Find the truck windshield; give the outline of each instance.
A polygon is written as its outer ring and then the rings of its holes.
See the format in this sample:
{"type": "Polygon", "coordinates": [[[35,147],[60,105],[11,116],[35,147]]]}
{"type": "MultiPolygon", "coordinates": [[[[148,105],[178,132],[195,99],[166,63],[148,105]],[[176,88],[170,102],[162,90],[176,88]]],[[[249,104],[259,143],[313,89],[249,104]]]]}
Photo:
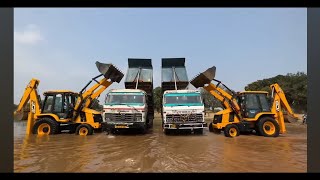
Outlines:
{"type": "Polygon", "coordinates": [[[108,105],[125,104],[131,105],[135,105],[142,106],[144,103],[144,94],[142,93],[109,93],[106,98],[105,104],[108,105]]]}
{"type": "Polygon", "coordinates": [[[167,93],[169,94],[165,94],[164,99],[164,106],[202,106],[203,104],[201,98],[200,93],[167,93]]]}

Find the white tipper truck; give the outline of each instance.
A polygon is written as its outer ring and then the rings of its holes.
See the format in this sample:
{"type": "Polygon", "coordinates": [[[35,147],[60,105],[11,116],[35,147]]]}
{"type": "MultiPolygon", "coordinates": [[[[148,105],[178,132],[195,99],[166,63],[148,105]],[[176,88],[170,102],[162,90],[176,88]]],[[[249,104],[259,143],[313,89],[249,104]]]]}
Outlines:
{"type": "Polygon", "coordinates": [[[144,134],[148,128],[152,128],[153,124],[154,115],[153,94],[152,95],[153,85],[153,72],[151,59],[140,59],[128,58],[128,68],[125,81],[125,89],[121,89],[111,90],[107,93],[106,100],[104,106],[104,120],[106,124],[107,131],[114,133],[122,129],[137,129],[142,131],[144,134]]]}
{"type": "Polygon", "coordinates": [[[173,131],[180,130],[189,130],[197,134],[202,134],[204,128],[207,128],[207,124],[204,119],[204,104],[199,90],[187,90],[189,83],[185,66],[185,58],[162,58],[162,89],[163,93],[162,102],[162,125],[164,133],[167,134],[173,131]]]}
{"type": "Polygon", "coordinates": [[[198,133],[203,134],[203,129],[207,127],[207,125],[204,120],[204,104],[202,100],[200,91],[196,90],[166,90],[163,95],[163,127],[166,134],[168,130],[185,129],[189,129],[194,131],[194,133],[198,133]]]}
{"type": "Polygon", "coordinates": [[[147,99],[147,95],[145,91],[137,89],[114,89],[107,92],[106,100],[104,106],[104,119],[107,125],[108,130],[113,133],[118,129],[123,129],[132,128],[144,131],[147,129],[147,118],[148,110],[147,99]]]}

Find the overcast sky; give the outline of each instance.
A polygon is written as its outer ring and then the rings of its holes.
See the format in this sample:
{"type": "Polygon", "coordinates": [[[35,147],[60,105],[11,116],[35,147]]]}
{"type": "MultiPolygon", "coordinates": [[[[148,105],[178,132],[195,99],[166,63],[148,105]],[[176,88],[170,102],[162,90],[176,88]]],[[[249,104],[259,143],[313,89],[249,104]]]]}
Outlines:
{"type": "MultiPolygon", "coordinates": [[[[280,74],[295,73],[299,71],[307,73],[307,8],[294,9],[270,8],[252,8],[248,9],[238,8],[148,8],[112,8],[84,9],[70,8],[31,9],[14,9],[14,102],[18,104],[28,82],[33,78],[38,78],[40,82],[40,94],[47,90],[66,89],[79,92],[91,78],[99,74],[95,65],[95,61],[107,63],[112,63],[125,73],[126,71],[128,58],[151,58],[154,71],[154,88],[161,85],[161,58],[172,57],[185,57],[189,80],[199,73],[214,65],[217,67],[216,78],[220,80],[236,91],[242,91],[247,84],[260,79],[272,77],[280,74]]],[[[124,77],[121,82],[112,84],[109,89],[124,88],[124,77]]],[[[107,91],[98,99],[102,102],[107,91]]]]}

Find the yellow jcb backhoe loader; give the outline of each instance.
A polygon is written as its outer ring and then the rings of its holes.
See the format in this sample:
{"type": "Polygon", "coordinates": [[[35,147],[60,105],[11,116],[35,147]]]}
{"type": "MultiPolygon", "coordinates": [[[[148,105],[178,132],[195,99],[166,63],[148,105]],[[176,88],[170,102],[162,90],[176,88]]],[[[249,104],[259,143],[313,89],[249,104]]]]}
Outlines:
{"type": "Polygon", "coordinates": [[[19,115],[23,109],[23,108],[30,100],[30,111],[28,115],[26,134],[55,134],[59,133],[63,130],[69,130],[69,132],[74,133],[74,132],[78,135],[92,135],[95,129],[101,129],[102,121],[103,123],[101,112],[94,110],[90,108],[93,102],[93,100],[100,96],[100,94],[114,82],[120,82],[124,75],[114,65],[101,63],[97,61],[96,66],[101,74],[95,77],[78,93],[66,90],[56,90],[44,92],[44,100],[42,103],[37,89],[40,82],[38,79],[32,79],[26,88],[23,96],[14,114],[19,115]],[[87,90],[86,89],[92,81],[97,83],[87,90]],[[99,82],[97,79],[103,76],[103,77],[99,82]]]}
{"type": "Polygon", "coordinates": [[[220,133],[222,129],[226,137],[233,137],[238,136],[242,133],[250,133],[254,130],[256,134],[268,137],[276,137],[286,132],[282,107],[294,118],[298,118],[296,114],[294,114],[286,98],[284,93],[278,84],[269,85],[272,91],[271,98],[271,104],[268,100],[268,91],[245,91],[236,93],[230,89],[220,81],[214,79],[217,67],[213,66],[192,79],[190,83],[197,88],[202,87],[222,103],[225,109],[216,113],[215,112],[213,120],[209,125],[209,131],[216,133],[220,133]],[[218,82],[216,85],[210,82],[212,81],[218,82]]]}

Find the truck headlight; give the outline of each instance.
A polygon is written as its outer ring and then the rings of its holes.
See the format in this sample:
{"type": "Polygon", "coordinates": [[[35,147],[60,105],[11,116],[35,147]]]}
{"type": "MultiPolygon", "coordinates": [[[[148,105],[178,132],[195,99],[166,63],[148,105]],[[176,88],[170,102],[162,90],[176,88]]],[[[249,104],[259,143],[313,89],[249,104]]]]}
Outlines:
{"type": "Polygon", "coordinates": [[[142,121],[142,117],[136,117],[136,121],[142,121]]]}

